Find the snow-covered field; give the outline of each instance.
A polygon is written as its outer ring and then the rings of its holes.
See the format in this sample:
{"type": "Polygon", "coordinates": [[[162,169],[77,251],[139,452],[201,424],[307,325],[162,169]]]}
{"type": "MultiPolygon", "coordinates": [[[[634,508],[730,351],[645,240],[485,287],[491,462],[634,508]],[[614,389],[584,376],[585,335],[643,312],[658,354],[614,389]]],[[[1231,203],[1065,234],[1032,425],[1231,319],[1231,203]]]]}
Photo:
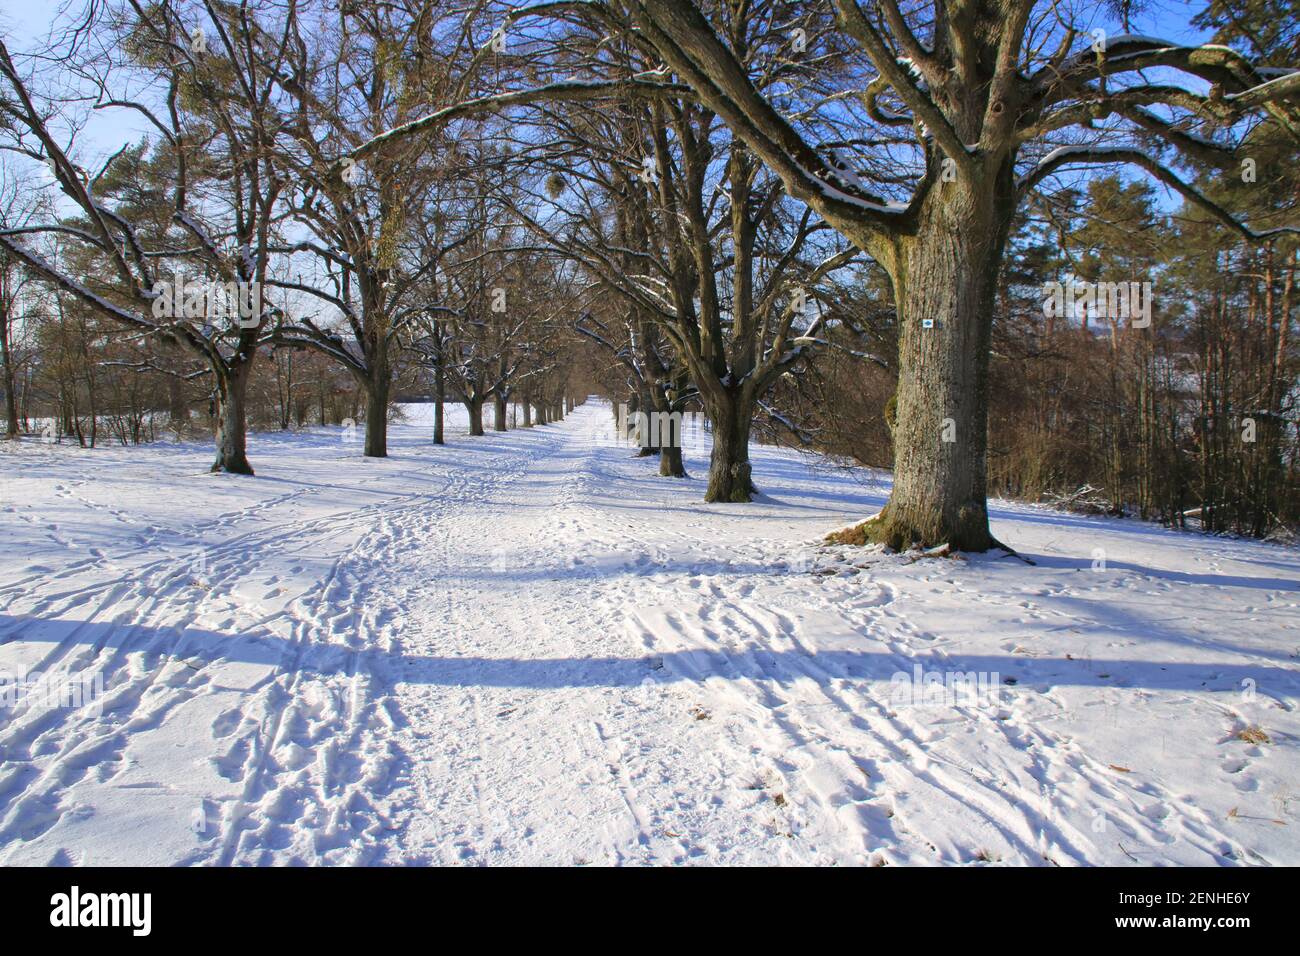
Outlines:
{"type": "Polygon", "coordinates": [[[195,444],[87,451],[29,441],[0,451],[0,864],[381,863],[1300,864],[1300,554],[1275,546],[1171,533],[1132,521],[1090,519],[997,502],[993,532],[1029,557],[927,558],[819,546],[823,534],[876,511],[888,490],[790,451],[755,447],[755,478],[765,496],[753,505],[703,505],[707,436],[691,435],[686,482],[657,478],[654,463],[610,442],[610,408],[592,400],[557,425],[471,439],[455,418],[446,448],[431,447],[423,409],[392,431],[392,458],[376,462],[338,430],[252,436],[253,479],[206,474],[211,450],[195,444]],[[50,699],[51,674],[80,680],[80,706],[50,699]]]}

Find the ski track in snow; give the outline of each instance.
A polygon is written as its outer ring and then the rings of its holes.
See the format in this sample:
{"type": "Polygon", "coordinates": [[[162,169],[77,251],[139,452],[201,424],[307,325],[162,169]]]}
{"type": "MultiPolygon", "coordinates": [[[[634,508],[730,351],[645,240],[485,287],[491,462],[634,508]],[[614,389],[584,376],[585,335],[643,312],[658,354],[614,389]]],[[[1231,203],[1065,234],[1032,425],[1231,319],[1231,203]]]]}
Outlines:
{"type": "Polygon", "coordinates": [[[87,451],[30,443],[0,449],[0,680],[33,672],[102,675],[105,689],[92,706],[54,707],[0,697],[0,864],[665,864],[1300,864],[1296,785],[1300,736],[1300,556],[1293,550],[995,502],[994,532],[1038,563],[990,556],[919,558],[820,545],[822,535],[877,510],[888,491],[785,449],[755,447],[756,503],[703,505],[708,435],[689,435],[687,480],[659,479],[655,463],[610,442],[610,408],[592,400],[559,424],[472,439],[453,427],[448,447],[431,447],[425,422],[393,425],[391,458],[367,461],[333,429],[251,438],[256,479],[204,475],[208,449],[193,445],[87,451]],[[914,704],[894,698],[891,676],[924,673],[994,673],[999,700],[914,704]],[[1256,725],[1269,736],[1263,744],[1237,737],[1256,725]]]}

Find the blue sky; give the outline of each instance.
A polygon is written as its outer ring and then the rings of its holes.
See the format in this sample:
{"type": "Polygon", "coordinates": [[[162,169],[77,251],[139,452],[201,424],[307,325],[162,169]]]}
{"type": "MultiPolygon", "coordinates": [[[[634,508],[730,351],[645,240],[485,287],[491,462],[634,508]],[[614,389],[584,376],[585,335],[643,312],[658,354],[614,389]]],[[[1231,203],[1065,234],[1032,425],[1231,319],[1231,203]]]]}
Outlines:
{"type": "MultiPolygon", "coordinates": [[[[61,11],[81,9],[83,0],[0,0],[0,30],[13,52],[39,49],[61,11]]],[[[1136,32],[1148,33],[1184,43],[1204,42],[1206,35],[1190,25],[1190,18],[1206,5],[1200,0],[1185,3],[1181,0],[1149,0],[1143,13],[1134,20],[1133,27],[1136,32]]],[[[97,146],[107,152],[114,150],[126,139],[136,138],[146,128],[134,116],[122,115],[122,111],[107,111],[88,133],[97,146]],[[107,113],[118,114],[110,119],[107,113]]]]}
{"type": "MultiPolygon", "coordinates": [[[[81,0],[0,0],[0,32],[13,55],[40,50],[61,10],[82,8],[81,0]]],[[[147,122],[130,110],[103,110],[95,112],[78,141],[82,151],[80,158],[88,165],[108,157],[125,143],[138,141],[148,128],[147,122]]]]}
{"type": "MultiPolygon", "coordinates": [[[[60,17],[60,11],[80,11],[85,0],[0,0],[0,31],[13,53],[39,50],[55,21],[66,23],[66,17],[60,17]]],[[[137,141],[150,130],[146,122],[131,110],[97,110],[81,134],[78,153],[83,164],[92,167],[128,142],[137,141]]],[[[1151,0],[1132,24],[1134,32],[1156,35],[1181,43],[1204,42],[1206,35],[1190,26],[1190,18],[1205,5],[1201,0],[1191,3],[1180,0],[1151,0]]]]}
{"type": "Polygon", "coordinates": [[[1186,3],[1179,0],[1157,0],[1151,6],[1151,13],[1139,19],[1135,25],[1142,31],[1188,44],[1207,41],[1208,37],[1205,33],[1192,27],[1189,22],[1191,17],[1205,7],[1205,3],[1186,3]]]}

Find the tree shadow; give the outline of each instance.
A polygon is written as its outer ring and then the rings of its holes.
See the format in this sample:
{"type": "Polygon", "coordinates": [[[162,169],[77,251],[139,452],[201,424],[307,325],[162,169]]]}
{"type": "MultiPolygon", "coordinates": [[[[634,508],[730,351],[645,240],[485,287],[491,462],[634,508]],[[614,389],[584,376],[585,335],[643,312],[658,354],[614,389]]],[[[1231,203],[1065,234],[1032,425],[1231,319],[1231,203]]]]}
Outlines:
{"type": "MultiPolygon", "coordinates": [[[[1293,578],[1267,577],[1253,577],[1226,574],[1174,571],[1117,560],[1107,557],[1105,561],[1105,571],[1122,570],[1133,572],[1149,578],[1183,584],[1222,587],[1232,587],[1300,593],[1300,580],[1293,578]]],[[[1034,561],[1039,567],[1060,570],[1080,570],[1091,571],[1093,559],[1025,552],[1024,556],[1034,561]]]]}
{"type": "Polygon", "coordinates": [[[1003,682],[1035,688],[1064,686],[1126,688],[1148,690],[1238,692],[1246,679],[1283,695],[1300,691],[1300,667],[1212,662],[1159,662],[1111,657],[1031,657],[991,654],[963,654],[950,650],[904,656],[882,649],[803,651],[711,647],[623,657],[529,657],[438,656],[285,639],[266,632],[232,635],[190,627],[157,629],[111,623],[37,619],[0,615],[0,647],[14,642],[94,649],[95,659],[80,658],[85,668],[103,667],[106,692],[170,661],[182,662],[191,668],[227,663],[327,678],[351,676],[363,670],[392,683],[470,688],[479,687],[531,689],[628,688],[650,683],[686,683],[714,679],[771,682],[783,686],[810,679],[820,683],[836,681],[888,682],[901,672],[997,674],[1003,682]]]}

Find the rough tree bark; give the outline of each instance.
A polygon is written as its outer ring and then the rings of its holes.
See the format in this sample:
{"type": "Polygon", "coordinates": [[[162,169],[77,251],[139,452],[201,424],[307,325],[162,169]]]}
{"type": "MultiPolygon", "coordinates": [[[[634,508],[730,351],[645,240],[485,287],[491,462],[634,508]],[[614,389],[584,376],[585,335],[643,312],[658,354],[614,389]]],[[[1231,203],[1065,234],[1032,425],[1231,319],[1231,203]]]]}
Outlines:
{"type": "Polygon", "coordinates": [[[469,414],[470,422],[470,430],[469,434],[472,436],[484,436],[483,419],[483,408],[484,400],[481,398],[471,398],[464,401],[465,406],[469,414]]]}
{"type": "Polygon", "coordinates": [[[659,474],[663,477],[674,477],[681,478],[688,477],[684,467],[682,449],[679,444],[661,449],[659,474]]]}
{"type": "Polygon", "coordinates": [[[986,507],[988,375],[993,306],[1002,251],[1012,215],[1010,170],[1005,168],[995,189],[964,188],[960,183],[945,183],[926,203],[916,235],[899,242],[900,260],[895,266],[894,289],[900,312],[899,377],[894,435],[896,454],[893,489],[883,512],[867,526],[868,537],[896,549],[944,544],[965,551],[983,551],[997,544],[990,534],[986,507]]]}
{"type": "Polygon", "coordinates": [[[636,435],[642,441],[636,457],[648,457],[658,454],[659,449],[656,447],[652,433],[650,414],[657,408],[655,404],[648,394],[635,392],[630,396],[628,404],[629,421],[635,423],[644,423],[644,428],[637,428],[636,435]]]}
{"type": "Polygon", "coordinates": [[[713,424],[713,440],[708,485],[705,496],[705,502],[749,502],[757,491],[752,482],[752,471],[748,453],[750,433],[755,409],[754,399],[745,389],[724,391],[721,395],[706,397],[706,408],[713,424]]]}
{"type": "Polygon", "coordinates": [[[660,477],[688,477],[684,467],[682,444],[682,424],[680,416],[671,417],[671,403],[664,385],[657,381],[653,386],[653,396],[654,406],[663,415],[670,416],[666,419],[670,424],[668,430],[658,429],[654,437],[657,441],[660,465],[659,470],[660,477]]]}
{"type": "Polygon", "coordinates": [[[435,413],[433,443],[437,445],[444,445],[445,375],[441,355],[434,374],[435,382],[435,413]]]}
{"type": "Polygon", "coordinates": [[[210,471],[253,476],[253,470],[246,457],[246,397],[251,361],[245,361],[231,364],[228,370],[216,373],[215,402],[215,435],[216,457],[210,471]]]}
{"type": "Polygon", "coordinates": [[[507,431],[507,424],[506,420],[507,410],[507,399],[499,393],[494,395],[494,430],[500,432],[507,431]]]}
{"type": "Polygon", "coordinates": [[[3,376],[3,383],[6,399],[6,438],[17,439],[20,432],[16,388],[12,352],[7,319],[0,329],[0,344],[2,348],[3,376]]]}
{"type": "Polygon", "coordinates": [[[388,415],[388,401],[391,382],[387,375],[376,376],[376,380],[370,383],[367,388],[366,428],[364,452],[365,457],[387,457],[386,442],[388,415]]]}

